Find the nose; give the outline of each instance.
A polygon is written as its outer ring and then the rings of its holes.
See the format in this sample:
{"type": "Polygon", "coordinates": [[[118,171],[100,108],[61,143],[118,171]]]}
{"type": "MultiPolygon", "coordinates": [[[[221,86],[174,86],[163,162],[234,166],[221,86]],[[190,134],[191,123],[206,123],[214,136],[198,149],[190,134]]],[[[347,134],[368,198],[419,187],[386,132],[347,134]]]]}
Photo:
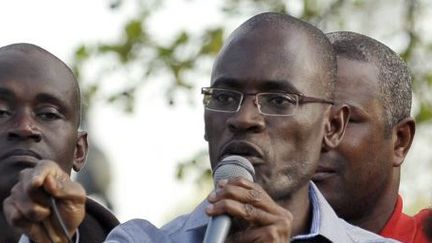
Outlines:
{"type": "Polygon", "coordinates": [[[265,127],[265,121],[263,115],[261,115],[259,111],[256,103],[255,96],[245,96],[245,97],[239,111],[233,114],[227,121],[229,129],[234,133],[239,132],[252,132],[256,133],[262,131],[265,127]]]}
{"type": "MultiPolygon", "coordinates": [[[[36,123],[32,117],[31,114],[16,114],[16,118],[11,120],[10,122],[12,123],[8,132],[7,133],[7,139],[12,141],[13,140],[19,141],[26,140],[32,140],[35,142],[40,142],[42,137],[41,133],[36,124],[36,123]]],[[[25,112],[20,112],[23,113],[25,112]]]]}

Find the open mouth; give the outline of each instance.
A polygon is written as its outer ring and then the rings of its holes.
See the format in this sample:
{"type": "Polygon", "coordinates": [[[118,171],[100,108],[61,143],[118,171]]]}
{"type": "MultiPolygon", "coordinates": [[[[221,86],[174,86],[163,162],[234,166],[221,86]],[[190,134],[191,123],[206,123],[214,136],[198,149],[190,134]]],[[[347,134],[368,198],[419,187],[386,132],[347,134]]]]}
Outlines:
{"type": "Polygon", "coordinates": [[[236,155],[244,157],[251,161],[251,162],[254,166],[256,165],[263,164],[264,162],[264,158],[262,150],[257,146],[256,145],[249,142],[241,141],[233,141],[228,143],[223,147],[220,159],[222,159],[225,157],[232,155],[236,155]]]}

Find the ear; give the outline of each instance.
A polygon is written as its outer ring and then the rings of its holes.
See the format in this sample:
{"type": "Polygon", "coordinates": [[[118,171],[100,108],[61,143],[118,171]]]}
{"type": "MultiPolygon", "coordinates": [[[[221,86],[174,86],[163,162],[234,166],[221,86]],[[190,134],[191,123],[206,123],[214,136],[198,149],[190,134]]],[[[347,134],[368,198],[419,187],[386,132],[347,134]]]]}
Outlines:
{"type": "Polygon", "coordinates": [[[404,119],[399,122],[392,128],[392,132],[394,136],[394,157],[393,166],[398,168],[402,164],[411,146],[414,137],[415,131],[415,122],[413,118],[409,117],[404,119]]]}
{"type": "Polygon", "coordinates": [[[75,147],[74,158],[73,167],[74,171],[78,172],[79,171],[84,167],[86,160],[88,152],[88,147],[87,132],[83,131],[79,131],[75,147]]]}
{"type": "Polygon", "coordinates": [[[324,135],[322,148],[322,152],[327,152],[335,148],[341,141],[344,135],[346,127],[349,121],[350,109],[347,104],[339,104],[337,105],[333,105],[330,110],[330,116],[328,121],[325,125],[325,131],[324,135]]]}

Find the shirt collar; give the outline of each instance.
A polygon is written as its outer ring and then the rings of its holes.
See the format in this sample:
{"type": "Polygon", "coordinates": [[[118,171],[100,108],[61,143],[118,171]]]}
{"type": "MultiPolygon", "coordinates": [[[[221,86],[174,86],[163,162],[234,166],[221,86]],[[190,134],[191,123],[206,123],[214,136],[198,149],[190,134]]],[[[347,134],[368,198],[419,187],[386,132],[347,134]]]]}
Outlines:
{"type": "Polygon", "coordinates": [[[347,233],[346,227],[347,223],[338,217],[332,208],[318,189],[315,184],[311,181],[311,188],[316,197],[317,207],[318,205],[319,211],[318,209],[320,215],[319,220],[319,235],[323,236],[332,242],[350,242],[352,241],[351,237],[347,233]]]}
{"type": "MultiPolygon", "coordinates": [[[[319,235],[320,235],[328,239],[333,242],[351,242],[350,237],[346,234],[346,230],[340,222],[342,221],[336,214],[320,192],[314,183],[310,180],[309,195],[312,211],[312,220],[309,232],[306,234],[294,236],[291,240],[310,239],[319,235]]],[[[185,225],[185,230],[187,231],[196,229],[202,227],[206,228],[210,217],[205,213],[205,209],[209,204],[207,200],[205,200],[198,205],[190,215],[185,225]]]]}
{"type": "Polygon", "coordinates": [[[205,209],[209,204],[210,203],[206,200],[205,200],[199,204],[192,212],[185,225],[185,229],[186,231],[191,230],[202,227],[206,227],[209,221],[210,217],[205,213],[205,209]]]}
{"type": "Polygon", "coordinates": [[[293,240],[301,240],[313,238],[319,234],[321,217],[320,218],[320,214],[319,201],[317,195],[316,190],[314,187],[313,182],[311,182],[309,188],[309,196],[310,202],[312,209],[312,219],[310,229],[307,234],[299,235],[296,236],[291,239],[293,240]]]}
{"type": "Polygon", "coordinates": [[[385,237],[394,238],[403,242],[410,242],[414,240],[415,234],[417,230],[416,227],[416,223],[415,219],[407,215],[402,212],[403,208],[403,202],[402,198],[399,194],[398,196],[395,207],[392,214],[383,229],[381,230],[380,235],[385,237]]]}

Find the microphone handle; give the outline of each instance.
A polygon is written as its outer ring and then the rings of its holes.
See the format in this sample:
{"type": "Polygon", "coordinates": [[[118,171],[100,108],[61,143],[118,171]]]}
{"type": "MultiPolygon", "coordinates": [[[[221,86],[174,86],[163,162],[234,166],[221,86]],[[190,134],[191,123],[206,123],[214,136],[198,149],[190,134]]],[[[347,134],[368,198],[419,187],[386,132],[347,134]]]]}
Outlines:
{"type": "Polygon", "coordinates": [[[220,216],[212,217],[209,220],[203,243],[224,243],[227,236],[228,235],[231,224],[231,220],[230,216],[226,215],[218,215],[220,216]]]}

